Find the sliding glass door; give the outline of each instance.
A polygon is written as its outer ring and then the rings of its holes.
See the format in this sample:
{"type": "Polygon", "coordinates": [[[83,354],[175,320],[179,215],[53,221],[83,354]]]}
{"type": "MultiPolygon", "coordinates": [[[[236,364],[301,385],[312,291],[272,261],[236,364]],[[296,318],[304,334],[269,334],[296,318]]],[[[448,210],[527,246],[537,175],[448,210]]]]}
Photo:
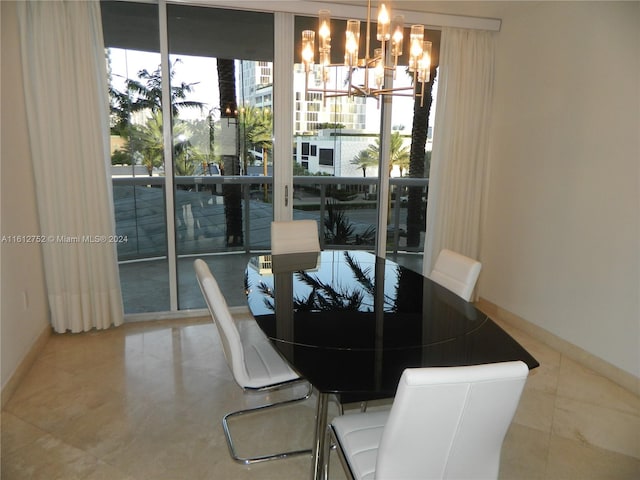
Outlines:
{"type": "MultiPolygon", "coordinates": [[[[314,218],[320,225],[322,248],[363,249],[393,256],[398,262],[408,258],[411,267],[420,269],[428,179],[430,95],[426,106],[418,106],[411,95],[387,102],[358,95],[334,97],[321,90],[324,79],[316,64],[307,75],[301,60],[301,31],[317,28],[317,17],[163,3],[156,4],[102,1],[105,47],[110,68],[113,182],[117,232],[129,240],[119,247],[120,273],[126,313],[172,312],[205,307],[193,273],[193,260],[199,256],[208,262],[230,305],[244,305],[244,271],[249,255],[270,249],[270,223],[273,218],[314,218]]],[[[346,20],[333,20],[335,64],[343,61],[346,20]]],[[[343,88],[350,69],[340,66],[327,79],[332,90],[343,88]]],[[[404,73],[406,61],[401,57],[395,84],[411,87],[412,78],[404,73]]],[[[434,47],[430,92],[437,63],[438,32],[428,32],[434,47]]]]}
{"type": "Polygon", "coordinates": [[[179,309],[202,308],[204,304],[193,273],[193,259],[199,256],[206,259],[232,305],[244,303],[244,269],[250,249],[269,248],[269,227],[273,214],[270,186],[251,174],[256,173],[269,175],[268,162],[272,131],[272,105],[268,95],[273,88],[273,14],[169,4],[167,8],[167,21],[172,113],[172,152],[173,158],[175,235],[179,309]]]}
{"type": "Polygon", "coordinates": [[[431,126],[435,110],[432,106],[437,68],[440,31],[424,30],[423,41],[431,42],[431,63],[428,78],[420,77],[409,71],[411,28],[403,24],[404,49],[400,48],[394,73],[387,70],[386,88],[396,90],[393,95],[363,95],[378,86],[376,75],[385,75],[385,69],[363,68],[363,58],[375,59],[377,54],[376,23],[371,24],[371,41],[364,42],[369,30],[363,20],[356,31],[360,35],[358,62],[355,67],[346,66],[345,47],[350,34],[347,20],[333,18],[330,12],[324,11],[323,15],[329,17],[330,43],[329,56],[321,59],[325,33],[319,31],[319,17],[295,16],[294,109],[294,216],[316,218],[321,226],[323,248],[368,249],[382,255],[393,255],[396,260],[420,271],[424,239],[426,204],[432,135],[431,126]],[[310,30],[314,39],[314,63],[306,68],[302,60],[303,38],[310,30]],[[332,66],[323,66],[324,59],[332,66]],[[369,46],[369,52],[364,51],[365,44],[369,46]]]}
{"type": "Polygon", "coordinates": [[[101,2],[104,38],[109,77],[111,117],[111,169],[117,233],[127,240],[118,244],[118,258],[125,313],[136,313],[156,311],[168,311],[170,307],[170,291],[167,224],[165,204],[166,192],[164,173],[172,161],[164,157],[162,123],[162,88],[159,17],[157,5],[125,2],[101,2]]]}
{"type": "Polygon", "coordinates": [[[109,60],[112,106],[112,162],[117,230],[129,239],[119,252],[121,278],[126,314],[172,310],[172,297],[180,310],[205,307],[195,281],[192,264],[195,257],[208,257],[230,304],[243,302],[243,273],[248,251],[269,248],[269,225],[273,217],[270,151],[272,141],[273,39],[273,14],[168,4],[164,13],[157,5],[116,2],[102,2],[105,43],[109,60]],[[166,38],[167,70],[162,69],[161,39],[166,38]],[[114,123],[122,116],[122,127],[114,123]],[[169,117],[170,129],[163,125],[169,117]]]}

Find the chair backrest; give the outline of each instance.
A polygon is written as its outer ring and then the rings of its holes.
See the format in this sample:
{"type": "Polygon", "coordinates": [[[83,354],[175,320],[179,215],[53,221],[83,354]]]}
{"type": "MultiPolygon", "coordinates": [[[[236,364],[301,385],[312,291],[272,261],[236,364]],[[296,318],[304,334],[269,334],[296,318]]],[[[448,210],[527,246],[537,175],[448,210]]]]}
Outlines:
{"type": "Polygon", "coordinates": [[[498,479],[501,447],[508,428],[514,416],[528,373],[528,368],[524,362],[516,361],[474,366],[408,369],[403,372],[387,423],[384,428],[378,452],[375,475],[377,479],[405,479],[426,478],[449,479],[498,479]]]}
{"type": "Polygon", "coordinates": [[[275,221],[271,223],[271,251],[273,255],[290,253],[313,252],[320,252],[320,248],[318,230],[318,223],[314,220],[295,220],[291,221],[275,221]]]}
{"type": "Polygon", "coordinates": [[[214,323],[217,327],[222,344],[225,358],[237,383],[242,387],[247,385],[248,374],[245,363],[243,347],[240,334],[229,310],[225,299],[218,285],[207,264],[201,259],[194,260],[194,267],[199,285],[211,315],[214,323]]]}
{"type": "Polygon", "coordinates": [[[472,294],[482,266],[480,262],[450,250],[444,249],[439,253],[433,269],[430,275],[430,279],[452,291],[465,300],[469,302],[472,294]]]}

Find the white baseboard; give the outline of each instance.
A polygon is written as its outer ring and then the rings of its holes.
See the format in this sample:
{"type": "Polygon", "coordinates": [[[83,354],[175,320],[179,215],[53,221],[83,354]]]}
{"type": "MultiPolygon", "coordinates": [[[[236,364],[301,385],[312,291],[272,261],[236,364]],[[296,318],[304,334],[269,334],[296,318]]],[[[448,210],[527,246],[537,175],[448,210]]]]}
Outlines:
{"type": "Polygon", "coordinates": [[[15,392],[17,388],[26,375],[46,344],[52,334],[52,330],[51,326],[47,324],[42,331],[7,382],[2,388],[1,395],[1,406],[4,410],[6,404],[15,392]]]}
{"type": "Polygon", "coordinates": [[[491,318],[504,323],[525,333],[555,350],[601,375],[635,394],[640,396],[640,379],[632,374],[621,369],[575,345],[520,317],[481,297],[475,304],[478,308],[491,318]]]}

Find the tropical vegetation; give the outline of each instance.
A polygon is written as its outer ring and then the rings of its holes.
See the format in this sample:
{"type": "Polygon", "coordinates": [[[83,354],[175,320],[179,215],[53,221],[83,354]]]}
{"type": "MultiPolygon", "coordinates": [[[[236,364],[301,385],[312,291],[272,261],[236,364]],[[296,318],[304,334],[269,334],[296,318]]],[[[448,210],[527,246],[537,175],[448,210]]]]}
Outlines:
{"type": "MultiPolygon", "coordinates": [[[[163,132],[161,102],[162,94],[161,72],[160,66],[152,72],[142,68],[138,73],[138,79],[126,79],[124,91],[117,90],[111,82],[109,89],[110,97],[111,131],[112,135],[118,135],[126,140],[125,147],[115,151],[112,157],[112,164],[143,164],[151,176],[153,169],[163,166],[163,132]],[[137,116],[145,119],[144,123],[136,122],[132,119],[137,116]]],[[[175,170],[177,175],[192,175],[203,161],[203,155],[186,139],[190,138],[190,127],[179,119],[179,112],[184,109],[195,108],[202,110],[205,106],[200,102],[190,101],[186,99],[196,83],[182,83],[171,87],[171,103],[174,122],[173,133],[177,140],[174,144],[174,154],[175,170]]],[[[175,75],[175,66],[181,62],[178,58],[171,66],[170,79],[175,75]]]]}
{"type": "MultiPolygon", "coordinates": [[[[401,176],[409,169],[410,161],[410,148],[404,145],[404,139],[398,130],[391,133],[390,142],[390,171],[394,166],[398,167],[401,176]]],[[[378,165],[380,156],[380,139],[378,136],[373,144],[358,153],[351,162],[352,163],[363,169],[363,174],[366,178],[366,168],[378,165]]]]}
{"type": "Polygon", "coordinates": [[[262,150],[262,162],[266,169],[269,157],[269,152],[272,148],[273,138],[273,125],[271,109],[252,106],[248,106],[241,109],[239,113],[239,125],[240,131],[244,133],[244,140],[242,144],[243,151],[242,156],[244,160],[244,171],[247,172],[247,165],[253,165],[256,161],[253,151],[262,150]]]}

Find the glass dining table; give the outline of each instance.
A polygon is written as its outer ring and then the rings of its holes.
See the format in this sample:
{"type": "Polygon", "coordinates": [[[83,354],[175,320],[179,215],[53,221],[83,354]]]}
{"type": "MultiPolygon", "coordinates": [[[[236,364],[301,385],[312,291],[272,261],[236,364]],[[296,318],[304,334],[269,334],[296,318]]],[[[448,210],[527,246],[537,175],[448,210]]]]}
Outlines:
{"type": "Polygon", "coordinates": [[[332,250],[313,253],[256,256],[251,258],[246,268],[245,285],[249,309],[259,325],[282,355],[300,375],[312,384],[318,395],[316,413],[311,478],[324,478],[328,456],[326,435],[329,397],[333,394],[342,403],[393,397],[403,370],[407,368],[470,365],[518,360],[524,361],[531,370],[539,365],[538,361],[501,328],[473,305],[419,273],[364,251],[332,250]]]}

